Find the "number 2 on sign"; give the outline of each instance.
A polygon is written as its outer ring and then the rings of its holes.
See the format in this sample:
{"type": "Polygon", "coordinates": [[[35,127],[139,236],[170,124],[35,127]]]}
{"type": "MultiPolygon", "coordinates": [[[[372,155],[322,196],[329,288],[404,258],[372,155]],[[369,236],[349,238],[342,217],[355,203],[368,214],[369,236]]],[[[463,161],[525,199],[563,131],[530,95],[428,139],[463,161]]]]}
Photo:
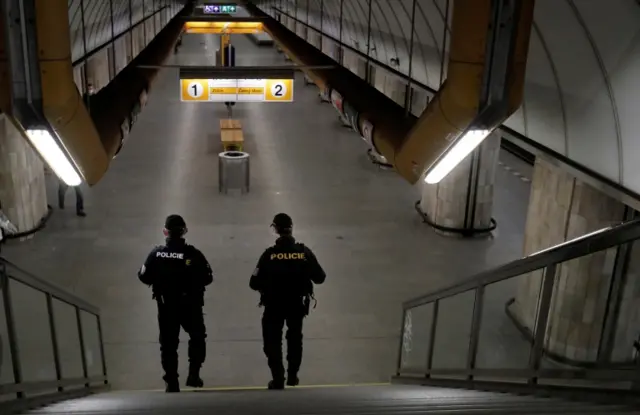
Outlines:
{"type": "Polygon", "coordinates": [[[272,85],[271,90],[273,96],[279,98],[285,96],[286,92],[286,86],[282,83],[274,83],[276,84],[272,85]]]}

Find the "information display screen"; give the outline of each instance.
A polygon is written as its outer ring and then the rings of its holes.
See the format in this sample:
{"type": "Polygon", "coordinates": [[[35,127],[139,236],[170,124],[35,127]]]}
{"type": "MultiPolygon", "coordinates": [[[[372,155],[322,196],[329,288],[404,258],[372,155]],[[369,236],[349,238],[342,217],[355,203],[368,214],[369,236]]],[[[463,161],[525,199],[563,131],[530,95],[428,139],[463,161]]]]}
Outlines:
{"type": "Polygon", "coordinates": [[[236,13],[238,7],[234,4],[204,4],[203,7],[203,14],[231,14],[236,13]]]}
{"type": "Polygon", "coordinates": [[[293,79],[181,79],[181,101],[186,102],[293,102],[293,79]]]}

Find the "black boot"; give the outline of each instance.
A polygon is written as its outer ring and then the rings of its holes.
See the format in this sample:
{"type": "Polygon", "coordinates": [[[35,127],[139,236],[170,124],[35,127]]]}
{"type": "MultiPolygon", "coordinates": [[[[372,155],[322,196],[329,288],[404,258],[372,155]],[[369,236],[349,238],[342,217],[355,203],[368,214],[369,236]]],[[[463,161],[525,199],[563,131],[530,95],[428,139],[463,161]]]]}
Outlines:
{"type": "Polygon", "coordinates": [[[204,384],[202,379],[200,377],[200,366],[190,366],[189,374],[186,381],[186,386],[196,388],[202,388],[204,384]]]}
{"type": "Polygon", "coordinates": [[[287,380],[286,385],[289,386],[298,386],[299,384],[299,379],[295,373],[289,373],[287,377],[287,380]]]}
{"type": "Polygon", "coordinates": [[[176,393],[180,392],[180,388],[177,376],[176,378],[165,378],[166,387],[165,392],[168,393],[176,393]]]}
{"type": "Polygon", "coordinates": [[[284,379],[281,379],[277,380],[271,380],[268,384],[268,389],[271,390],[283,390],[285,385],[284,379]]]}

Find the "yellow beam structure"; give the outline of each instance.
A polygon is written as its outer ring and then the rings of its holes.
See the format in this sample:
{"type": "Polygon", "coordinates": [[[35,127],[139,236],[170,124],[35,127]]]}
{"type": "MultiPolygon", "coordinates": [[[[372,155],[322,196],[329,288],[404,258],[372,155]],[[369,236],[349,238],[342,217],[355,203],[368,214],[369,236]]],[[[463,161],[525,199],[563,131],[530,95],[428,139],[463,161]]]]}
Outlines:
{"type": "Polygon", "coordinates": [[[259,22],[201,22],[192,21],[184,23],[184,32],[191,34],[243,34],[260,33],[264,31],[263,27],[263,23],[259,22]]]}
{"type": "Polygon", "coordinates": [[[108,168],[110,159],[102,143],[101,138],[82,100],[74,81],[71,59],[69,19],[66,0],[35,0],[36,25],[44,115],[59,137],[89,185],[94,185],[102,178],[108,168]]]}

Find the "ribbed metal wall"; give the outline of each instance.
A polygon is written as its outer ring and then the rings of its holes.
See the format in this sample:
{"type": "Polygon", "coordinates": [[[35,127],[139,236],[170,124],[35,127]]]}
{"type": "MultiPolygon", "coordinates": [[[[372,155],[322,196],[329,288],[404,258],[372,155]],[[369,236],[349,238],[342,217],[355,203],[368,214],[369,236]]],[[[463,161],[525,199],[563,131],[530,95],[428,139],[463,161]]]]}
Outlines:
{"type": "Polygon", "coordinates": [[[159,32],[173,16],[181,10],[184,2],[179,0],[68,0],[68,7],[70,30],[71,34],[70,38],[72,54],[72,61],[75,65],[80,63],[88,56],[107,46],[124,33],[128,32],[142,21],[146,24],[154,25],[154,33],[159,32]]]}

